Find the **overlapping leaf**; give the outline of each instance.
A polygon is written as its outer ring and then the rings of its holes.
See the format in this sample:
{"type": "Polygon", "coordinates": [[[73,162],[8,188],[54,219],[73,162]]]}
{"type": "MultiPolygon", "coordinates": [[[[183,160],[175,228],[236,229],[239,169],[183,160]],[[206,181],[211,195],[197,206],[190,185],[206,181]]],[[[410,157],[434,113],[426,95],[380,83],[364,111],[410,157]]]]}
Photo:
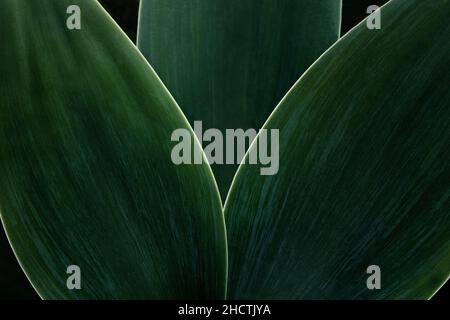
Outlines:
{"type": "Polygon", "coordinates": [[[229,259],[229,298],[281,298],[290,299],[313,298],[325,299],[348,298],[393,299],[430,297],[448,277],[450,268],[450,41],[450,1],[391,0],[381,11],[382,30],[369,30],[364,22],[342,39],[316,62],[288,94],[266,124],[265,129],[280,129],[280,170],[277,176],[260,176],[259,166],[241,165],[226,203],[225,211],[228,233],[229,259]],[[369,276],[366,271],[372,264],[381,268],[381,290],[369,290],[366,281],[369,276]]]}
{"type": "Polygon", "coordinates": [[[226,263],[225,231],[219,194],[208,165],[192,166],[175,166],[171,160],[171,132],[177,128],[191,129],[174,101],[143,57],[95,1],[85,0],[44,0],[40,1],[2,0],[0,6],[0,202],[1,216],[13,248],[28,277],[42,298],[162,298],[223,298],[225,293],[226,263]],[[71,5],[79,5],[82,16],[81,30],[69,30],[66,26],[66,9],[71,5]],[[81,290],[69,290],[66,286],[68,265],[78,265],[81,269],[81,290]]]}

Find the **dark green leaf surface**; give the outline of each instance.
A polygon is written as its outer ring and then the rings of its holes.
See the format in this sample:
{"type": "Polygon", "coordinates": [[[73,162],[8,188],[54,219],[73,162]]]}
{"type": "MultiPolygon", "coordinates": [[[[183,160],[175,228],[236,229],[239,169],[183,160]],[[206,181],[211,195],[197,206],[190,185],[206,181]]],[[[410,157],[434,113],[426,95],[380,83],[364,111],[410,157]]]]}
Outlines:
{"type": "MultiPolygon", "coordinates": [[[[341,12],[341,0],[194,0],[187,1],[170,0],[141,0],[138,40],[138,45],[175,98],[191,123],[197,120],[203,121],[203,129],[216,128],[221,130],[243,128],[259,129],[280,100],[299,77],[339,36],[341,12]]],[[[213,169],[224,200],[238,165],[213,164],[213,169]]]]}
{"type": "Polygon", "coordinates": [[[0,8],[0,211],[7,233],[20,263],[42,298],[115,299],[143,298],[168,299],[223,298],[225,294],[226,268],[226,252],[225,231],[219,194],[209,166],[175,166],[171,160],[171,132],[178,128],[190,129],[188,123],[170,95],[142,56],[96,1],[86,0],[1,0],[0,8]],[[70,4],[81,7],[82,30],[68,30],[66,9],[70,4]],[[68,290],[66,286],[68,265],[78,265],[81,269],[81,290],[68,290]]]}
{"type": "Polygon", "coordinates": [[[288,94],[266,124],[265,129],[280,129],[280,170],[277,176],[259,176],[259,166],[244,165],[240,167],[226,202],[225,211],[228,232],[229,262],[229,298],[284,298],[288,299],[315,298],[321,299],[352,298],[382,299],[429,298],[448,277],[450,269],[450,44],[450,0],[392,0],[382,10],[382,30],[369,30],[364,22],[342,39],[314,64],[288,94]],[[377,264],[381,269],[381,290],[368,290],[366,268],[377,264]]]}

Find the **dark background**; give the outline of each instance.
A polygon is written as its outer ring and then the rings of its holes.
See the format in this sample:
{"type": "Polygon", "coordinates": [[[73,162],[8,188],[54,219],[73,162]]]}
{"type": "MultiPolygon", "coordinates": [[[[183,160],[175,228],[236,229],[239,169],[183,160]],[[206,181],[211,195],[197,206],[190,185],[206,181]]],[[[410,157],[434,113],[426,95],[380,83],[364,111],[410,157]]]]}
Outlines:
{"type": "MultiPolygon", "coordinates": [[[[129,0],[125,1],[121,0],[99,0],[99,1],[128,35],[132,41],[136,41],[137,20],[138,14],[139,0],[129,0]]],[[[343,10],[342,33],[344,34],[367,16],[366,12],[369,5],[377,5],[381,6],[387,2],[387,0],[343,0],[343,10]]]]}
{"type": "MultiPolygon", "coordinates": [[[[132,41],[136,42],[137,20],[138,16],[139,0],[99,0],[99,1],[128,35],[132,41]]],[[[1,275],[0,279],[5,279],[0,281],[0,298],[12,299],[16,298],[37,299],[38,297],[22,273],[18,264],[17,265],[16,271],[6,270],[2,270],[0,265],[0,271],[1,275]],[[8,286],[12,289],[8,291],[8,286]]],[[[383,5],[388,0],[343,0],[343,7],[342,34],[344,34],[352,28],[359,22],[367,16],[366,9],[371,5],[383,5]]],[[[447,301],[450,296],[450,285],[448,282],[435,296],[433,300],[447,301]]],[[[7,248],[9,245],[2,230],[0,233],[0,248],[7,248]]],[[[4,259],[16,259],[10,249],[10,257],[1,257],[4,259]]],[[[1,250],[7,252],[9,250],[1,250]]]]}

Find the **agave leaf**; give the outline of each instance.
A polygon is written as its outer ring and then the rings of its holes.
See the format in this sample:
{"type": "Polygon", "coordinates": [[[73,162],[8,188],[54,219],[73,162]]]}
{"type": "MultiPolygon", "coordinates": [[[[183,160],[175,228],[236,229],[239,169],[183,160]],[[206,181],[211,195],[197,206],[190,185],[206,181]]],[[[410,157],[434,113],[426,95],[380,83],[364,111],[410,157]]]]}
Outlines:
{"type": "MultiPolygon", "coordinates": [[[[277,176],[260,176],[259,166],[244,165],[240,167],[225,205],[225,215],[228,232],[229,264],[229,297],[234,298],[261,298],[378,299],[429,298],[448,277],[450,269],[450,113],[450,41],[450,2],[446,0],[423,1],[415,0],[392,0],[381,9],[382,30],[369,30],[363,22],[340,40],[311,67],[287,95],[263,128],[280,130],[280,168],[277,176]],[[367,281],[373,273],[367,274],[367,267],[377,265],[381,270],[381,290],[368,290],[367,281]]],[[[259,137],[251,148],[256,148],[259,137]]]]}
{"type": "MultiPolygon", "coordinates": [[[[183,128],[192,132],[187,121],[164,86],[136,48],[96,1],[86,0],[31,1],[3,0],[0,4],[0,98],[0,208],[3,222],[13,248],[25,272],[42,298],[113,299],[143,298],[168,299],[222,298],[225,294],[226,262],[225,232],[219,194],[209,165],[175,166],[171,160],[171,134],[175,129],[183,128]],[[68,5],[78,5],[81,10],[81,30],[69,30],[66,26],[68,5]],[[81,270],[81,290],[67,290],[68,265],[78,265],[81,270]]],[[[192,149],[200,150],[197,142],[192,149]]]]}
{"type": "MultiPolygon", "coordinates": [[[[189,1],[167,0],[141,0],[138,36],[138,47],[153,65],[156,71],[175,98],[191,123],[197,120],[203,121],[203,129],[216,128],[221,130],[242,128],[246,130],[250,128],[259,129],[270,114],[275,106],[304,71],[339,37],[341,13],[341,0],[193,0],[189,1]]],[[[230,164],[214,164],[213,169],[223,200],[228,191],[238,165],[230,164]]]]}

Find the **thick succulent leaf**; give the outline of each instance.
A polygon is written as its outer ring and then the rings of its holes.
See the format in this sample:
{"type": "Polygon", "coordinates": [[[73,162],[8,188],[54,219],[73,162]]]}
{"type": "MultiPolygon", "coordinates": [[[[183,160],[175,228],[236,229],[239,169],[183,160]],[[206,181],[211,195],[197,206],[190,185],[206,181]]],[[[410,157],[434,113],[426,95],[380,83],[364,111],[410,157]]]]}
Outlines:
{"type": "Polygon", "coordinates": [[[244,165],[240,167],[225,205],[229,253],[229,294],[231,298],[314,298],[325,299],[348,298],[389,299],[430,297],[448,277],[450,269],[450,93],[450,23],[450,2],[446,0],[421,1],[417,0],[392,0],[381,10],[382,30],[369,30],[363,22],[322,56],[305,74],[283,100],[267,122],[265,129],[280,129],[280,168],[277,176],[260,176],[259,166],[244,165]],[[368,290],[367,281],[373,273],[367,274],[367,267],[377,265],[381,270],[381,290],[368,290]]]}
{"type": "MultiPolygon", "coordinates": [[[[225,129],[250,128],[259,129],[280,100],[299,77],[339,36],[341,12],[341,0],[194,0],[187,1],[171,0],[142,0],[139,21],[138,45],[175,98],[191,123],[197,120],[202,120],[204,130],[211,128],[225,129]]],[[[213,168],[223,200],[229,189],[238,165],[226,164],[214,164],[213,168]]]]}
{"type": "MultiPolygon", "coordinates": [[[[0,6],[0,208],[7,234],[21,265],[42,298],[116,299],[141,298],[169,299],[221,298],[225,295],[226,263],[225,231],[219,194],[209,165],[175,166],[171,160],[171,133],[180,127],[191,131],[187,121],[168,92],[140,53],[95,0],[46,0],[42,1],[2,0],[0,6]],[[68,290],[66,270],[70,264],[81,267],[81,290],[68,290]],[[81,10],[81,30],[69,30],[66,26],[68,5],[78,5],[81,10]]],[[[198,141],[192,149],[199,151],[198,141]]]]}

